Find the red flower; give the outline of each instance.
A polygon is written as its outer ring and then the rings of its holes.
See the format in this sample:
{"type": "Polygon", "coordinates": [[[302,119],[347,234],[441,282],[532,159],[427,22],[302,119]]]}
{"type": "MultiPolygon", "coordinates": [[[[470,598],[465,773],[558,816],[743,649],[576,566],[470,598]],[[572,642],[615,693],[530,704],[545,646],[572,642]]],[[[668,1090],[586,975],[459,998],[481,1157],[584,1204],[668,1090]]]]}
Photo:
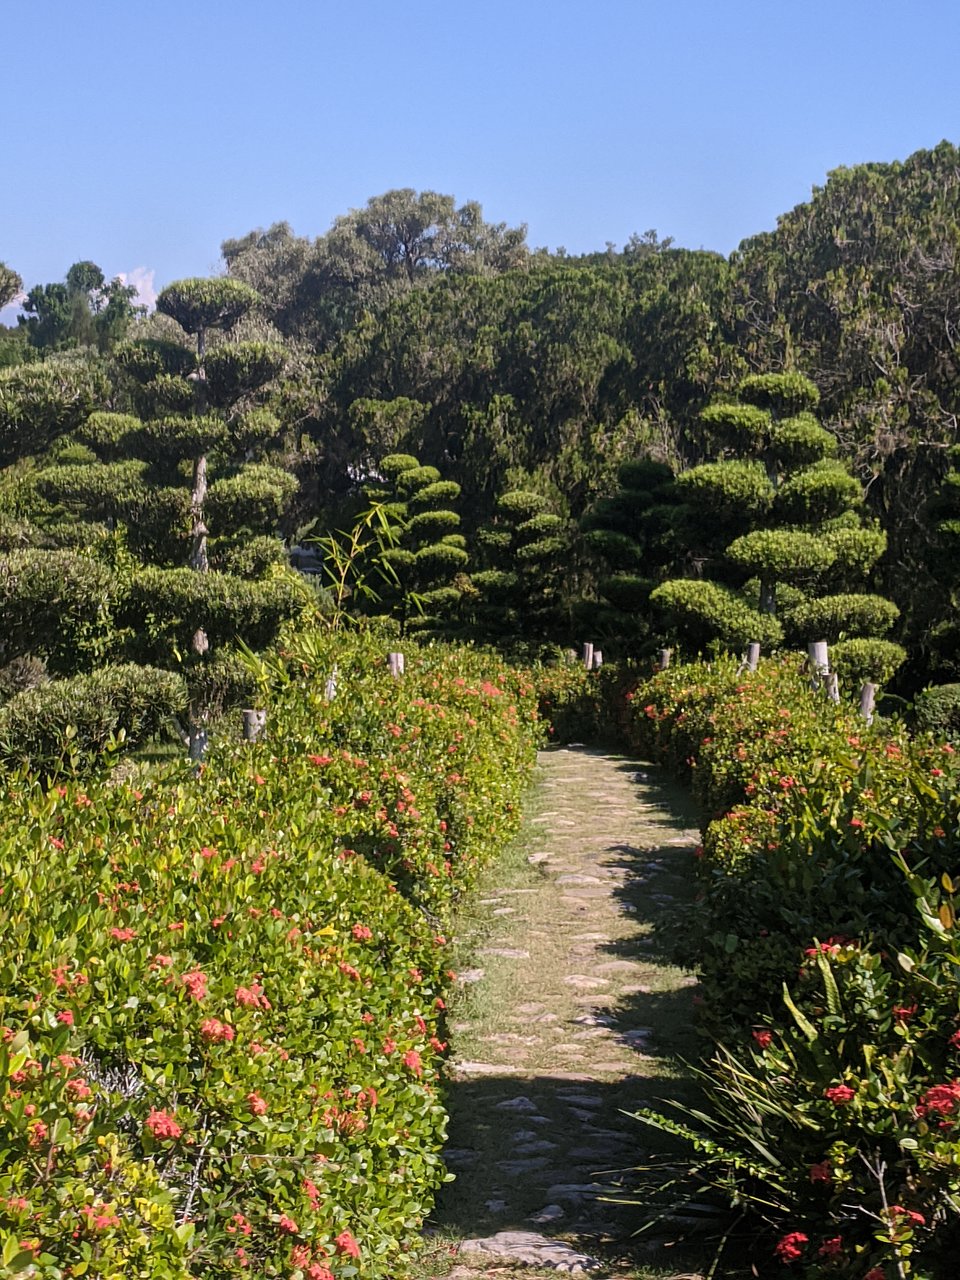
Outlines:
{"type": "Polygon", "coordinates": [[[252,1232],[252,1226],[242,1213],[238,1212],[233,1215],[231,1221],[231,1225],[226,1226],[226,1232],[230,1234],[235,1234],[238,1232],[245,1236],[249,1236],[252,1232]]]}
{"type": "Polygon", "coordinates": [[[832,1180],[832,1163],[828,1160],[822,1161],[824,1162],[812,1164],[809,1170],[809,1176],[811,1183],[823,1182],[829,1184],[832,1180]]]}
{"type": "Polygon", "coordinates": [[[334,1280],[333,1273],[326,1267],[320,1263],[314,1263],[309,1266],[306,1273],[309,1280],[334,1280]]]}
{"type": "Polygon", "coordinates": [[[75,1021],[73,1012],[69,1010],[62,1010],[56,1014],[58,1022],[67,1026],[73,1026],[75,1021]]]}
{"type": "Polygon", "coordinates": [[[171,1113],[152,1109],[145,1122],[145,1126],[157,1140],[173,1140],[179,1138],[183,1131],[171,1113]]]}
{"type": "Polygon", "coordinates": [[[935,1085],[926,1090],[916,1108],[916,1114],[920,1117],[925,1116],[930,1112],[945,1116],[954,1114],[960,1107],[960,1080],[947,1084],[935,1085]]]}
{"type": "Polygon", "coordinates": [[[960,1049],[960,1030],[956,1030],[949,1038],[948,1044],[949,1043],[951,1047],[960,1049]]]}
{"type": "Polygon", "coordinates": [[[207,996],[207,975],[200,971],[192,971],[182,976],[182,984],[191,998],[199,1002],[207,996]]]}
{"type": "Polygon", "coordinates": [[[402,1060],[404,1065],[410,1069],[418,1078],[422,1075],[422,1066],[419,1053],[415,1050],[411,1049],[405,1053],[402,1060]]]}
{"type": "Polygon", "coordinates": [[[337,1253],[343,1255],[358,1258],[360,1257],[360,1249],[358,1244],[352,1235],[349,1231],[343,1231],[336,1237],[334,1242],[337,1253]]]}
{"type": "Polygon", "coordinates": [[[360,923],[355,923],[352,927],[352,933],[354,938],[359,941],[371,940],[372,936],[372,932],[367,926],[360,923]]]}
{"type": "Polygon", "coordinates": [[[234,1027],[215,1018],[207,1018],[201,1023],[200,1032],[202,1037],[210,1043],[220,1043],[233,1041],[235,1034],[234,1027]]]}
{"type": "Polygon", "coordinates": [[[332,762],[333,757],[326,755],[317,755],[311,754],[306,757],[311,763],[317,766],[324,766],[332,762]]]}
{"type": "Polygon", "coordinates": [[[809,1237],[801,1232],[791,1232],[782,1237],[777,1243],[774,1249],[774,1253],[781,1262],[788,1264],[799,1259],[802,1255],[804,1245],[808,1243],[809,1237]]]}
{"type": "Polygon", "coordinates": [[[132,940],[136,935],[137,931],[129,927],[123,928],[113,927],[108,931],[111,937],[120,942],[126,942],[132,940]]]}
{"type": "Polygon", "coordinates": [[[864,1277],[864,1280],[886,1280],[886,1274],[882,1267],[873,1267],[864,1277]]]}
{"type": "Polygon", "coordinates": [[[246,1099],[249,1109],[254,1116],[263,1116],[268,1111],[268,1104],[261,1096],[254,1092],[248,1094],[246,1099]]]}
{"type": "Polygon", "coordinates": [[[762,1050],[768,1048],[772,1041],[772,1033],[767,1030],[753,1030],[752,1037],[762,1050]]]}
{"type": "Polygon", "coordinates": [[[824,1090],[824,1096],[838,1106],[847,1104],[856,1096],[855,1091],[849,1086],[845,1084],[838,1085],[829,1087],[824,1090]]]}
{"type": "Polygon", "coordinates": [[[278,1226],[281,1231],[290,1234],[297,1234],[300,1230],[295,1220],[284,1214],[280,1216],[278,1226]]]}
{"type": "Polygon", "coordinates": [[[892,1010],[893,1018],[899,1022],[903,1023],[909,1020],[917,1010],[917,1004],[914,1003],[908,1006],[895,1006],[892,1010]]]}
{"type": "Polygon", "coordinates": [[[842,1255],[843,1249],[842,1237],[838,1236],[824,1241],[818,1250],[818,1255],[822,1257],[837,1257],[842,1255]]]}
{"type": "Polygon", "coordinates": [[[249,987],[237,987],[235,994],[237,1003],[245,1007],[268,1010],[272,1007],[264,994],[263,988],[255,982],[249,987]]]}

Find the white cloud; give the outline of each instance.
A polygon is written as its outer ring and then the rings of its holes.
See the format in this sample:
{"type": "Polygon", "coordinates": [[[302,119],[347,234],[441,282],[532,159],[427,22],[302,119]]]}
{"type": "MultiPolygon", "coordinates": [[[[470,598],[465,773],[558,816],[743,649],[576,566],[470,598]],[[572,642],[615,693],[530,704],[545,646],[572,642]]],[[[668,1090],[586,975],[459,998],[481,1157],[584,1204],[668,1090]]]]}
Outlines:
{"type": "Polygon", "coordinates": [[[155,270],[140,266],[128,272],[118,273],[118,278],[125,284],[137,288],[137,295],[135,302],[139,305],[146,305],[149,310],[153,310],[156,302],[157,292],[155,285],[155,270]]]}

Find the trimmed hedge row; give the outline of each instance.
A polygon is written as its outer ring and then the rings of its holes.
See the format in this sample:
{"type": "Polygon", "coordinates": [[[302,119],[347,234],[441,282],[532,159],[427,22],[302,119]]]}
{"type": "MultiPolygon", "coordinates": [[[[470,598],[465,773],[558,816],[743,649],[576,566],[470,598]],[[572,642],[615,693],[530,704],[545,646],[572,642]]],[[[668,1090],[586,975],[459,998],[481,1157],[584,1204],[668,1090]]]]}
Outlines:
{"type": "Polygon", "coordinates": [[[764,662],[756,673],[740,676],[731,661],[674,668],[637,687],[632,699],[634,746],[663,761],[692,785],[709,815],[696,869],[700,892],[692,958],[700,970],[703,1023],[717,1047],[707,1070],[709,1105],[699,1127],[643,1113],[646,1120],[689,1138],[697,1151],[700,1174],[766,1223],[754,1260],[762,1275],[786,1266],[794,1276],[884,1280],[906,1275],[936,1280],[953,1277],[960,1236],[960,890],[960,764],[952,747],[880,722],[870,729],[849,708],[836,708],[812,692],[794,662],[764,662]]]}
{"type": "Polygon", "coordinates": [[[0,1255],[6,1268],[44,1276],[219,1277],[244,1274],[309,1280],[394,1274],[445,1174],[439,1154],[446,1122],[441,1093],[443,996],[448,983],[444,926],[450,903],[517,827],[517,803],[532,761],[536,724],[529,686],[491,660],[434,649],[408,657],[406,677],[391,681],[378,645],[341,637],[304,639],[260,672],[269,687],[269,740],[254,746],[222,744],[199,773],[173,765],[119,786],[92,781],[45,790],[37,779],[19,778],[0,795],[0,1255]],[[336,662],[337,697],[327,702],[323,688],[336,662]]]}

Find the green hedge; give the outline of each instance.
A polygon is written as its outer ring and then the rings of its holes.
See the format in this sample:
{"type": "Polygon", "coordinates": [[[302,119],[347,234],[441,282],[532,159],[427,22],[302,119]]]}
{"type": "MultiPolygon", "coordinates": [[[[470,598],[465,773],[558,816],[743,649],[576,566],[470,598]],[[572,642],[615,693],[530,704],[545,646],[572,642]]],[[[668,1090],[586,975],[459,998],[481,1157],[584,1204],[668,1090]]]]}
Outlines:
{"type": "Polygon", "coordinates": [[[7,1266],[44,1277],[133,1275],[168,1280],[249,1275],[316,1280],[395,1276],[445,1175],[440,1156],[446,1120],[440,1083],[449,906],[517,828],[519,795],[532,766],[536,727],[531,688],[491,659],[439,650],[408,652],[405,678],[391,680],[380,645],[357,638],[307,636],[261,668],[269,737],[255,746],[223,742],[200,771],[171,765],[110,786],[91,779],[51,790],[28,778],[0,794],[0,1092],[0,1250],[7,1266]],[[334,662],[339,670],[336,698],[328,702],[323,690],[334,662]]]}
{"type": "Polygon", "coordinates": [[[90,765],[122,731],[128,749],[155,734],[170,716],[181,712],[186,702],[186,687],[182,678],[171,672],[129,664],[110,667],[72,678],[41,683],[15,694],[0,709],[0,759],[10,766],[24,766],[40,772],[58,772],[66,765],[72,769],[90,765]]]}
{"type": "Polygon", "coordinates": [[[686,960],[700,969],[701,1022],[716,1044],[706,1072],[708,1105],[695,1121],[643,1113],[643,1119],[687,1138],[694,1145],[700,1178],[754,1214],[756,1274],[779,1274],[778,1259],[802,1276],[914,1275],[943,1280],[953,1277],[960,1226],[960,1003],[960,881],[953,880],[960,858],[960,765],[953,749],[879,720],[870,729],[846,703],[836,707],[814,692],[794,659],[740,675],[731,662],[676,667],[640,686],[632,693],[633,743],[691,780],[708,816],[697,860],[698,910],[683,934],[686,960]]]}

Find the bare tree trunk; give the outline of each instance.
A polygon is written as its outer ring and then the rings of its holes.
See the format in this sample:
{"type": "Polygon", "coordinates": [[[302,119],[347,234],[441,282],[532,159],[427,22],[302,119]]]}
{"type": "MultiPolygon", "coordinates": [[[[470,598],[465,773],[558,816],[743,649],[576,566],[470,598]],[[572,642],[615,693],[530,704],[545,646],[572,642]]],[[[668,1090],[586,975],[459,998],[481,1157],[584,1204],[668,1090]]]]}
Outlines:
{"type": "Polygon", "coordinates": [[[207,537],[208,531],[204,521],[204,504],[207,491],[207,460],[205,454],[195,459],[190,506],[191,528],[191,548],[189,562],[191,568],[199,572],[207,572],[209,568],[207,549],[207,537]]]}

